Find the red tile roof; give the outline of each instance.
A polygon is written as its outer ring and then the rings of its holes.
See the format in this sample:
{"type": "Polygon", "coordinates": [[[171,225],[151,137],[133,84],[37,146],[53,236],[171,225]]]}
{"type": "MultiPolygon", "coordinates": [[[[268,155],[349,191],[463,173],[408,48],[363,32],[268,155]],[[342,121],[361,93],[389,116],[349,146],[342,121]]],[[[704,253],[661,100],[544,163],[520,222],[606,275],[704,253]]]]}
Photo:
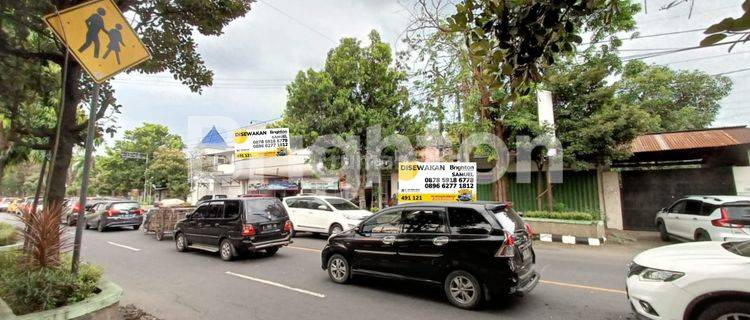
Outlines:
{"type": "Polygon", "coordinates": [[[733,146],[743,144],[750,144],[750,129],[744,126],[736,127],[714,128],[700,130],[671,132],[648,134],[639,136],[633,141],[632,150],[634,153],[677,150],[707,148],[733,146]]]}

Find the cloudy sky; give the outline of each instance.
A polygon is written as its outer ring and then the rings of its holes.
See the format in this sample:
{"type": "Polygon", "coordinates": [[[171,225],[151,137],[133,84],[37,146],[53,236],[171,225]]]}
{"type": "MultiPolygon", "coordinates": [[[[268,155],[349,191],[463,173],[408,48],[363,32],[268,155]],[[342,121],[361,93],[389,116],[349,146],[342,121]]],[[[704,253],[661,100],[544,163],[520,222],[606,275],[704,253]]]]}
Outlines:
{"type": "MultiPolygon", "coordinates": [[[[327,52],[344,36],[365,39],[370,30],[375,29],[380,33],[383,40],[400,47],[399,37],[410,19],[408,10],[413,0],[304,0],[259,0],[245,17],[232,22],[221,37],[198,37],[198,49],[209,67],[215,72],[214,86],[200,94],[194,93],[171,78],[170,74],[148,75],[134,73],[118,76],[111,82],[117,91],[117,98],[123,107],[119,122],[120,132],[140,125],[144,122],[160,123],[169,126],[172,131],[183,136],[188,146],[198,143],[202,135],[214,124],[223,132],[255,122],[275,119],[281,116],[286,102],[286,86],[300,70],[322,67],[327,52]]],[[[642,38],[626,40],[620,56],[633,58],[652,53],[662,54],[642,60],[651,63],[667,64],[673,68],[702,70],[712,74],[730,72],[750,67],[750,44],[736,46],[731,53],[727,54],[727,46],[667,53],[672,50],[696,46],[703,37],[702,33],[687,31],[706,27],[724,17],[741,15],[741,0],[696,0],[692,15],[688,17],[689,8],[687,4],[668,10],[658,10],[669,0],[650,0],[647,14],[643,11],[637,16],[638,30],[642,38]]],[[[733,92],[722,101],[723,108],[713,126],[740,125],[750,124],[750,110],[746,101],[750,96],[746,81],[750,79],[750,71],[726,74],[735,81],[733,92]]]]}

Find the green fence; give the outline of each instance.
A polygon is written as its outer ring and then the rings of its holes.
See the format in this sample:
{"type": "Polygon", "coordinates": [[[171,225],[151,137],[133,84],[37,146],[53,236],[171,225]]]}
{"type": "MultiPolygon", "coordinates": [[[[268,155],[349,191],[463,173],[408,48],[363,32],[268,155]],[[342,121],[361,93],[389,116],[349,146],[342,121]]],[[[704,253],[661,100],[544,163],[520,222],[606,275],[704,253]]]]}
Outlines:
{"type": "MultiPolygon", "coordinates": [[[[597,185],[596,171],[565,171],[563,175],[563,183],[559,184],[553,184],[553,193],[555,204],[564,204],[567,210],[591,212],[599,212],[599,201],[597,185]]],[[[508,191],[509,197],[516,209],[522,211],[537,210],[536,203],[536,190],[537,174],[532,171],[531,178],[531,183],[516,183],[516,177],[515,173],[508,173],[510,180],[508,191]]],[[[479,184],[477,190],[479,200],[493,200],[490,184],[483,185],[479,184]]]]}

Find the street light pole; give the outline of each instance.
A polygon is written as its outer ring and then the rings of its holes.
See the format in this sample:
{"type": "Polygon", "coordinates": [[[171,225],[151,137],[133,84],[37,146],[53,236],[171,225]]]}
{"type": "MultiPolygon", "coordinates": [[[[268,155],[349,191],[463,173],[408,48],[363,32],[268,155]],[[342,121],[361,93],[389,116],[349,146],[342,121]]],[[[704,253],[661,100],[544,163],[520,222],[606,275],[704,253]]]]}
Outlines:
{"type": "Polygon", "coordinates": [[[85,148],[84,163],[82,175],[80,195],[79,204],[80,202],[80,209],[77,216],[76,229],[74,244],[71,270],[73,275],[77,276],[80,259],[80,250],[82,238],[82,234],[85,222],[85,212],[89,175],[91,163],[90,162],[93,150],[93,143],[95,131],[96,113],[98,109],[99,101],[99,84],[95,82],[93,89],[91,101],[89,118],[85,148]]]}

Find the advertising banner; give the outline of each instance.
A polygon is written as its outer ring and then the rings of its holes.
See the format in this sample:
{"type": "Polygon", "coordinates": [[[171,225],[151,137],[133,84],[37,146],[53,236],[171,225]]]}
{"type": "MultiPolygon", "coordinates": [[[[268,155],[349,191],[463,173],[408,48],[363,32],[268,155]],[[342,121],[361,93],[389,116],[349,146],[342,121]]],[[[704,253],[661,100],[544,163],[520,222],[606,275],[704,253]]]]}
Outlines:
{"type": "Polygon", "coordinates": [[[477,165],[473,162],[401,162],[398,169],[399,181],[398,203],[427,201],[442,202],[476,201],[477,165]]]}
{"type": "Polygon", "coordinates": [[[273,129],[266,129],[252,130],[240,129],[234,131],[235,155],[236,160],[263,158],[285,156],[290,155],[289,140],[289,132],[288,128],[275,128],[273,129]]]}

